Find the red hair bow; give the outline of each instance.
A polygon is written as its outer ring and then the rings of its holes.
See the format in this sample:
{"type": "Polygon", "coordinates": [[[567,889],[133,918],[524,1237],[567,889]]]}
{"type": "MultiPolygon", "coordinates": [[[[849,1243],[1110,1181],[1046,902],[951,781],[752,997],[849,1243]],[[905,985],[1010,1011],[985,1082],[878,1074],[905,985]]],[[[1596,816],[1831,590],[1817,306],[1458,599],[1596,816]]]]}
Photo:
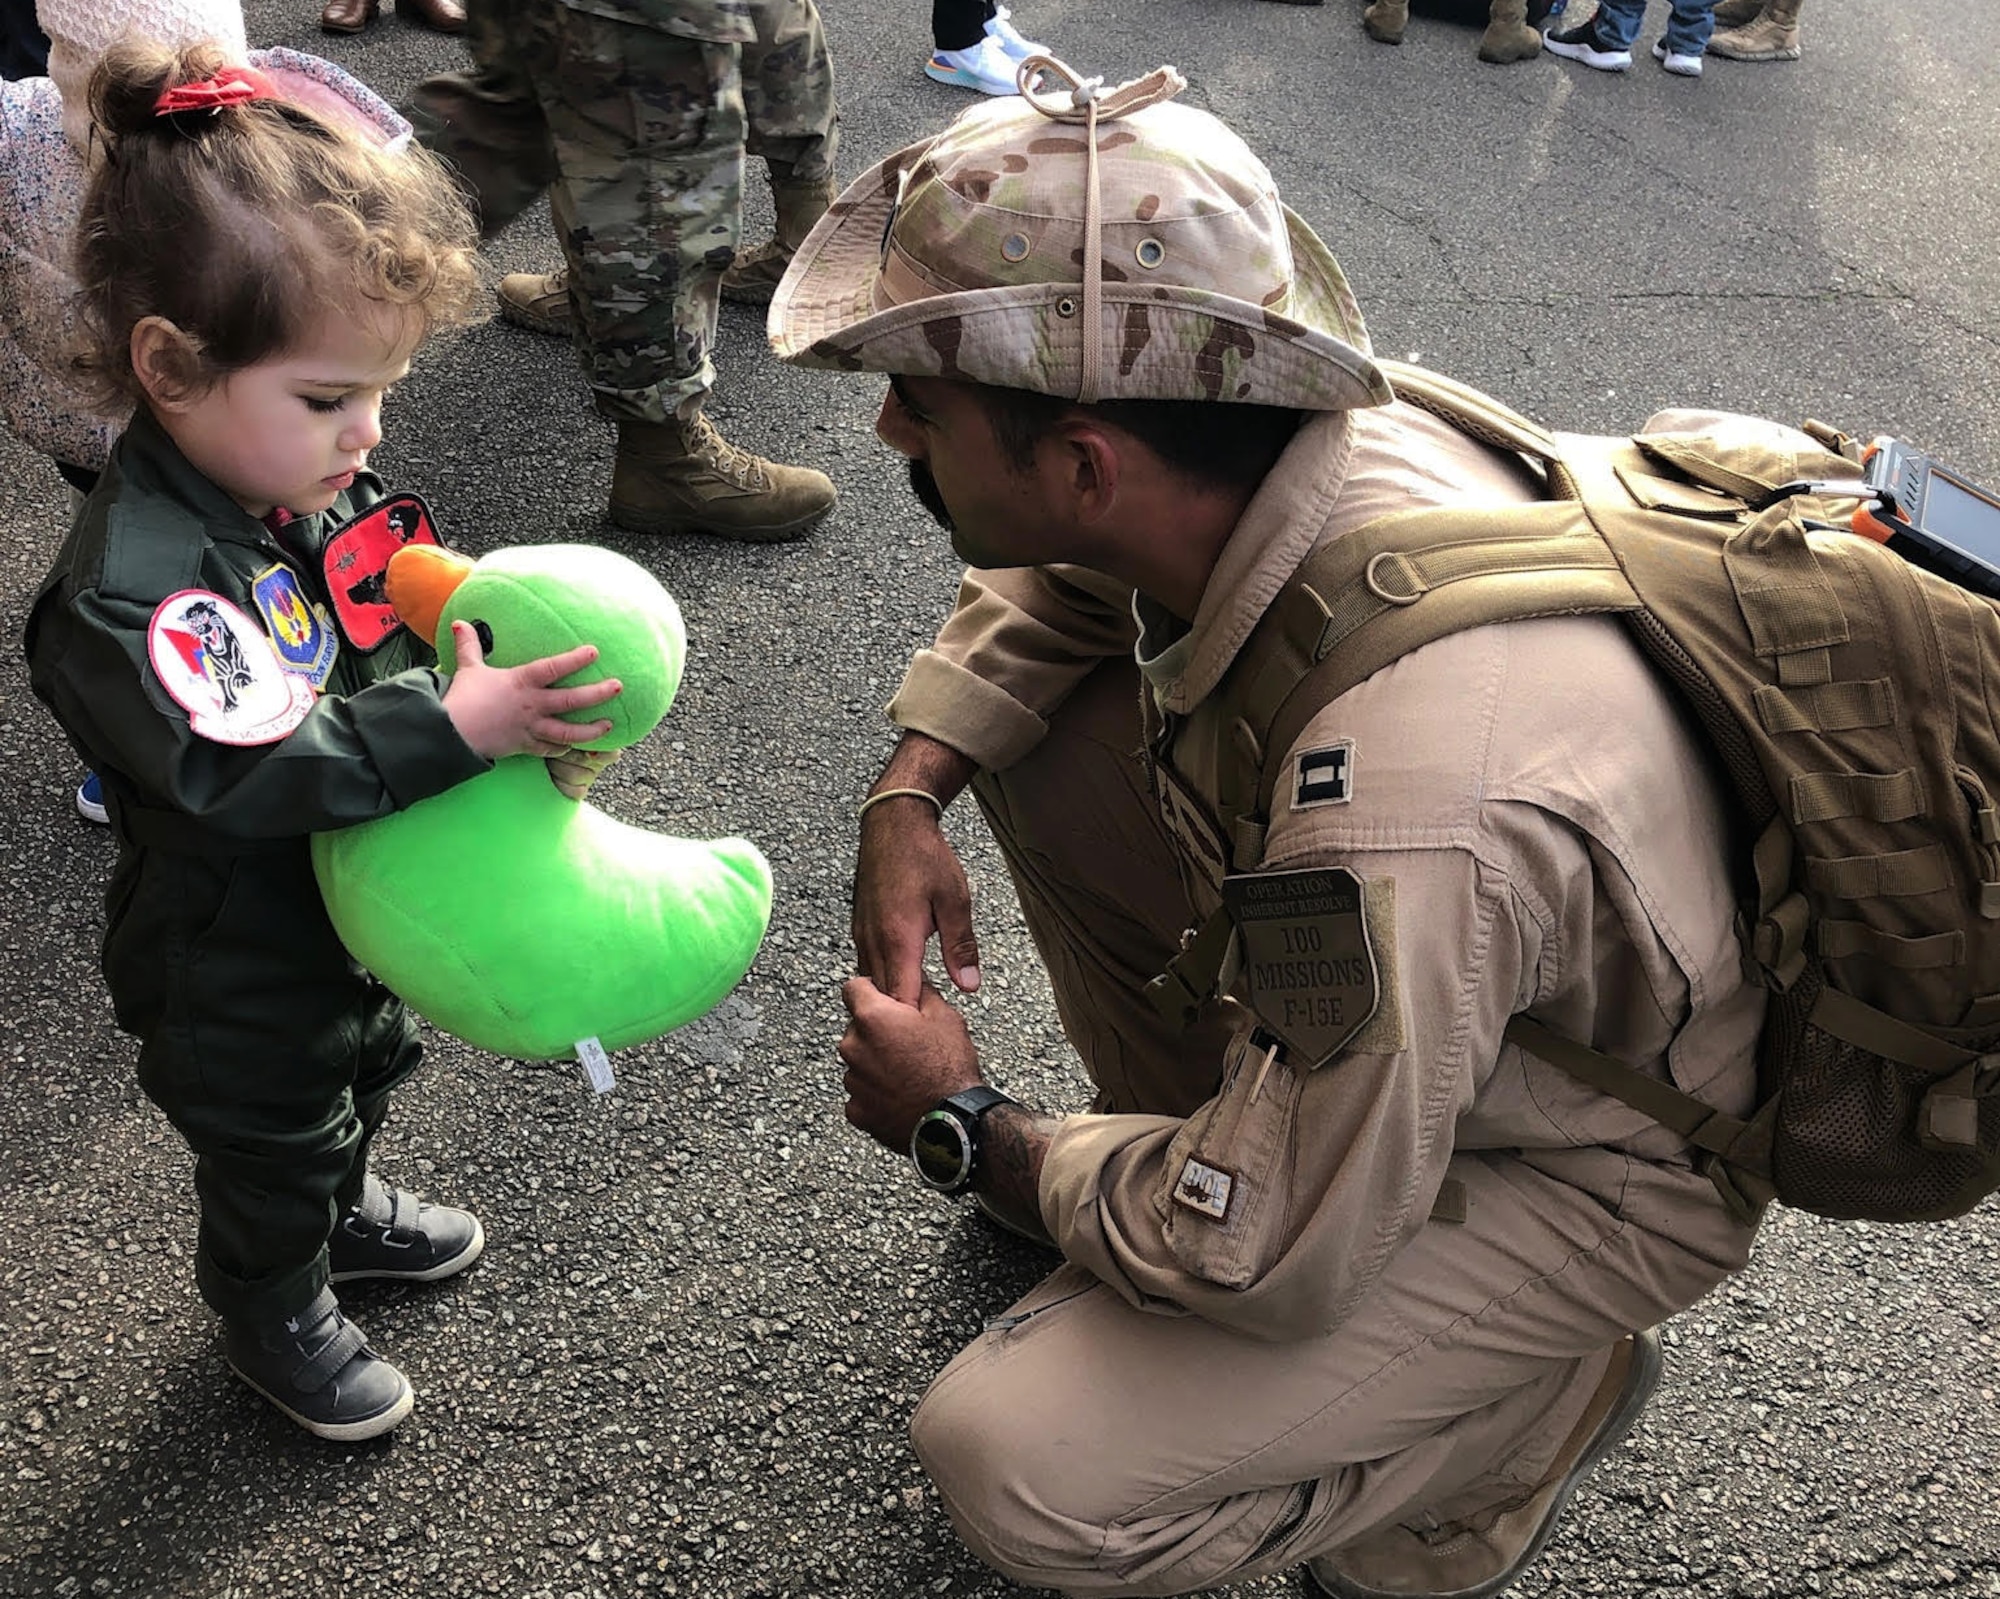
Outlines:
{"type": "Polygon", "coordinates": [[[212,110],[253,100],[278,98],[277,91],[269,79],[257,69],[246,66],[226,66],[207,78],[170,87],[162,92],[155,104],[154,115],[167,115],[184,111],[212,110]]]}

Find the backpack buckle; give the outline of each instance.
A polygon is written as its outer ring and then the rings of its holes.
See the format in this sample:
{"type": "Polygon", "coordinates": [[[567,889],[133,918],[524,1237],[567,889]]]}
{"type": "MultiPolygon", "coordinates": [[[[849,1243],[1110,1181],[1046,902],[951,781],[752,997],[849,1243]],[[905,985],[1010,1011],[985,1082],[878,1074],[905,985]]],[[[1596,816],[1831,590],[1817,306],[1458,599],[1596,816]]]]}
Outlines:
{"type": "Polygon", "coordinates": [[[1806,934],[1811,912],[1803,896],[1792,892],[1753,923],[1740,911],[1736,919],[1736,933],[1744,951],[1746,972],[1752,982],[1773,992],[1785,994],[1798,979],[1806,966],[1806,934]]]}

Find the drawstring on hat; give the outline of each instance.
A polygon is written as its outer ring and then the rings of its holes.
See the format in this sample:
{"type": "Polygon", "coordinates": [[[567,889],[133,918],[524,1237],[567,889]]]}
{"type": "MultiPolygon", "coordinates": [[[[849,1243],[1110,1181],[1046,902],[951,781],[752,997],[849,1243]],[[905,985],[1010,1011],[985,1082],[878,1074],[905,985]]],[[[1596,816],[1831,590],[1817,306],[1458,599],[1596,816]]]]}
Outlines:
{"type": "Polygon", "coordinates": [[[1077,403],[1094,404],[1100,397],[1100,371],[1103,357],[1101,200],[1097,137],[1099,120],[1115,120],[1147,106],[1170,100],[1186,87],[1186,79],[1174,66],[1164,66],[1106,92],[1101,75],[1085,78],[1057,58],[1041,54],[1029,56],[1017,66],[1017,84],[1025,101],[1050,121],[1084,124],[1086,147],[1086,182],[1082,288],[1083,346],[1077,403]],[[1040,87],[1044,73],[1061,82],[1057,87],[1040,87]]]}

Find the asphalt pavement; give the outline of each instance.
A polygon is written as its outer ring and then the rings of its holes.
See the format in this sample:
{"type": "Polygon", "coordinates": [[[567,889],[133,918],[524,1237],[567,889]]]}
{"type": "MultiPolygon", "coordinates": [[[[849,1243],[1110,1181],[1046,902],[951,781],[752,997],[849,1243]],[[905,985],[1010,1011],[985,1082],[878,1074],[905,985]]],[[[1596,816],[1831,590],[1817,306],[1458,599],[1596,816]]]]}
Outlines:
{"type": "MultiPolygon", "coordinates": [[[[190,1158],[139,1092],[95,968],[110,841],[71,812],[77,765],[28,691],[16,650],[0,651],[0,755],[14,775],[0,846],[0,1595],[52,1599],[562,1599],[664,1594],[716,1599],[998,1599],[1018,1593],[960,1547],[908,1447],[905,1420],[930,1375],[1041,1269],[1036,1254],[920,1191],[904,1167],[843,1126],[836,1060],[855,803],[890,744],[882,704],[951,601],[954,563],[871,428],[880,382],[778,368],[755,315],[725,307],[713,415],[737,443],[829,471],[843,502],[808,543],[770,550],[616,534],[601,518],[611,451],[565,346],[494,322],[433,348],[395,398],[379,463],[393,484],[421,489],[461,546],[598,539],[648,565],[680,599],[692,639],[685,689],[667,722],[599,785],[608,810],[674,834],[747,834],[773,861],[779,898],[766,950],[716,1015],[618,1059],[619,1088],[599,1099],[574,1068],[518,1065],[438,1037],[379,1145],[385,1175],[481,1213],[490,1243],[476,1269],[440,1287],[350,1292],[350,1309],[419,1389],[415,1416],[388,1440],[346,1448],[310,1440],[232,1380],[191,1278],[190,1158]]],[[[1901,434],[2000,484],[2000,12],[1990,5],[1807,0],[1804,60],[1672,79],[1645,57],[1623,78],[1548,59],[1485,67],[1464,21],[1420,14],[1396,50],[1366,40],[1354,0],[1313,8],[1235,0],[1018,0],[1018,25],[1114,81],[1171,60],[1191,78],[1188,98],[1238,126],[1348,269],[1381,353],[1433,363],[1561,427],[1630,430],[1661,404],[1704,403],[1901,434]]],[[[1668,1380],[1636,1431],[1592,1479],[1520,1596],[2000,1596],[2000,1208],[1953,1224],[1903,1229],[1774,1217],[1747,1272],[1667,1328],[1668,1380]]],[[[977,820],[951,818],[976,878],[988,981],[971,1023],[1000,1083],[1053,1109],[1081,1103],[1082,1082],[977,820]]],[[[826,0],[844,112],[844,178],[968,106],[918,73],[929,42],[922,0],[826,0]]],[[[358,40],[322,37],[313,0],[251,0],[250,37],[328,54],[396,98],[460,47],[389,15],[358,40]]],[[[0,596],[19,619],[64,527],[66,493],[46,462],[0,438],[0,596]]],[[[537,213],[490,248],[494,272],[548,263],[554,251],[537,213]]],[[[1302,1594],[1296,1574],[1230,1590],[1240,1598],[1302,1594]]],[[[746,232],[769,226],[753,183],[746,232]]]]}

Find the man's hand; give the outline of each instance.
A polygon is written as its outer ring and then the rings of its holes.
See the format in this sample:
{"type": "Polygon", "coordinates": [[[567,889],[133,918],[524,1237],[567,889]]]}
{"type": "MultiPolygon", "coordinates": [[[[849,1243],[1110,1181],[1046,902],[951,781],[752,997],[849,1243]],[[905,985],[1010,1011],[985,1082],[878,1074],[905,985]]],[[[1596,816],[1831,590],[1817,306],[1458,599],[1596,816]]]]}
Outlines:
{"type": "Polygon", "coordinates": [[[545,763],[554,786],[567,798],[581,801],[594,781],[623,753],[617,750],[590,750],[572,748],[561,755],[547,757],[545,763]]]}
{"type": "Polygon", "coordinates": [[[916,796],[898,796],[874,805],[862,819],[850,926],[859,970],[880,992],[913,1006],[924,988],[923,961],[928,940],[935,932],[950,980],[961,992],[976,992],[980,982],[978,943],[972,925],[969,883],[931,804],[916,796]]]}
{"type": "Polygon", "coordinates": [[[476,633],[469,622],[455,621],[451,629],[458,667],[444,694],[444,707],[463,740],[477,753],[489,760],[525,753],[553,756],[567,755],[572,745],[600,738],[612,728],[608,719],[579,724],[562,719],[563,714],[602,704],[620,693],[623,685],[615,678],[591,684],[560,688],[552,686],[596,660],[597,647],[583,644],[563,653],[508,668],[487,668],[476,633]]]}
{"type": "Polygon", "coordinates": [[[895,1152],[906,1154],[916,1122],[946,1096],[982,1082],[977,1053],[961,1016],[930,983],[922,981],[913,1005],[893,999],[865,976],[846,981],[842,996],[851,1019],[837,1049],[846,1070],[843,1081],[847,1096],[846,1120],[895,1152]]]}

